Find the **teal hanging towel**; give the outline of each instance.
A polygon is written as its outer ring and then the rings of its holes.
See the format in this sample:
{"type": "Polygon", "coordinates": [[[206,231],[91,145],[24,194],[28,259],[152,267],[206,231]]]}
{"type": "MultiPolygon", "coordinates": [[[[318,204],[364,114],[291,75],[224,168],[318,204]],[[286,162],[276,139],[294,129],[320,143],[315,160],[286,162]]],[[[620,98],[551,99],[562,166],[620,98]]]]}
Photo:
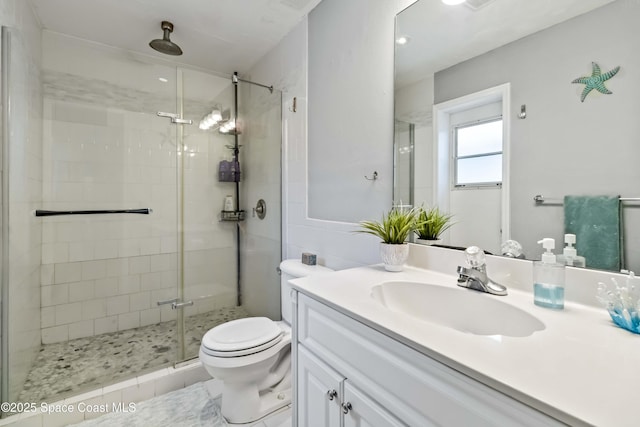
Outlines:
{"type": "Polygon", "coordinates": [[[565,233],[571,233],[576,235],[576,247],[578,254],[586,258],[586,266],[590,268],[617,271],[621,270],[622,256],[620,202],[619,196],[565,196],[564,203],[565,233]]]}

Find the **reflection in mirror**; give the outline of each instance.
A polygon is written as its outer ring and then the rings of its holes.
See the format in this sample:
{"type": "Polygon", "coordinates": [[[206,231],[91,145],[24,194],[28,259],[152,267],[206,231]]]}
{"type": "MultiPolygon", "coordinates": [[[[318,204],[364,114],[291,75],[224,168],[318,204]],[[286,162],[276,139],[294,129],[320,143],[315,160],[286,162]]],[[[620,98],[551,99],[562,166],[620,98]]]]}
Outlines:
{"type": "MultiPolygon", "coordinates": [[[[295,130],[307,134],[306,218],[311,221],[326,221],[355,224],[362,220],[378,218],[390,209],[392,201],[393,171],[390,155],[392,129],[392,91],[388,90],[392,69],[389,59],[393,54],[391,13],[396,10],[395,2],[377,2],[378,6],[369,9],[367,0],[351,1],[330,0],[321,2],[308,16],[307,102],[301,104],[303,116],[308,117],[307,127],[295,130]]],[[[302,138],[297,132],[292,138],[302,138]]]]}
{"type": "MultiPolygon", "coordinates": [[[[536,242],[544,237],[556,238],[556,253],[561,253],[565,234],[578,226],[578,252],[590,252],[586,267],[640,270],[640,203],[633,199],[640,198],[639,136],[640,80],[636,77],[640,59],[633,41],[640,38],[637,18],[640,14],[640,2],[632,0],[559,0],[540,2],[513,0],[472,1],[453,7],[436,1],[420,0],[399,14],[396,23],[396,40],[403,35],[409,42],[396,45],[395,105],[396,121],[414,125],[414,178],[410,187],[414,204],[436,205],[454,214],[456,224],[445,237],[445,243],[456,246],[483,245],[491,252],[500,253],[500,244],[509,239],[521,242],[527,259],[539,259],[541,251],[536,242]],[[500,115],[503,121],[502,186],[478,185],[456,186],[457,167],[471,159],[457,153],[456,130],[477,123],[497,121],[500,115]],[[494,106],[489,102],[477,104],[484,113],[460,118],[456,127],[456,115],[476,114],[464,105],[468,100],[500,87],[508,88],[494,106]],[[571,83],[578,78],[597,75],[597,68],[592,63],[598,64],[602,75],[620,65],[620,70],[605,82],[603,91],[593,90],[581,101],[587,84],[571,83]],[[612,218],[617,213],[610,209],[594,219],[590,216],[604,205],[597,196],[621,196],[619,219],[602,226],[603,218],[612,218]],[[587,207],[567,212],[565,195],[571,204],[586,195],[587,207]],[[535,195],[542,195],[549,203],[535,202],[535,195]],[[604,246],[617,253],[599,251],[604,246]]],[[[481,161],[496,164],[498,149],[484,152],[481,161]]]]}
{"type": "Polygon", "coordinates": [[[414,148],[415,130],[415,124],[396,120],[394,127],[394,197],[396,206],[413,205],[413,197],[412,184],[414,180],[414,164],[415,158],[412,154],[414,148]]]}
{"type": "Polygon", "coordinates": [[[435,148],[437,153],[435,165],[436,175],[436,204],[455,215],[456,226],[449,229],[450,242],[474,242],[464,246],[478,246],[492,253],[499,253],[503,234],[508,239],[509,233],[508,210],[509,192],[509,177],[508,164],[505,160],[509,151],[509,84],[499,86],[434,105],[435,148]],[[483,135],[482,129],[493,129],[492,135],[483,135]]]}

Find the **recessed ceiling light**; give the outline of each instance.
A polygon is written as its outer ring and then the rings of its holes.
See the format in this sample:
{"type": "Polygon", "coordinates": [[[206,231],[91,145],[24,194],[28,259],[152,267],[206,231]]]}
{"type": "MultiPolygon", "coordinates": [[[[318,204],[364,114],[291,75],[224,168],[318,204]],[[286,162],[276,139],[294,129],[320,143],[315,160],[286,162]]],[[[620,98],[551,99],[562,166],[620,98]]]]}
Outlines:
{"type": "Polygon", "coordinates": [[[400,36],[396,41],[396,43],[400,45],[404,45],[404,44],[408,43],[409,39],[405,36],[400,36]]]}
{"type": "Polygon", "coordinates": [[[158,80],[164,83],[168,82],[168,79],[167,79],[163,77],[159,77],[158,80]]]}
{"type": "Polygon", "coordinates": [[[443,3],[447,5],[457,5],[465,2],[467,0],[442,0],[443,3]]]}

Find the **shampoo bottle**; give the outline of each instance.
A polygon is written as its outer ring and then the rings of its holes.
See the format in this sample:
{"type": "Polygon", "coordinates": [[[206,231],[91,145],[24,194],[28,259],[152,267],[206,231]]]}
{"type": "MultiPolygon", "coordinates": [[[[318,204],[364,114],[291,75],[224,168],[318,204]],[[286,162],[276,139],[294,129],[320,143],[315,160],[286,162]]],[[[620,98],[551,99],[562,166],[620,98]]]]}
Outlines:
{"type": "Polygon", "coordinates": [[[228,212],[232,212],[235,211],[235,206],[234,199],[232,195],[226,195],[224,199],[223,210],[228,212]]]}
{"type": "Polygon", "coordinates": [[[566,246],[563,250],[563,254],[558,257],[558,261],[568,266],[579,267],[586,267],[586,259],[583,257],[578,255],[575,247],[573,246],[576,242],[576,234],[565,234],[564,239],[566,246]]]}
{"type": "Polygon", "coordinates": [[[542,255],[541,261],[534,261],[533,266],[534,298],[534,304],[544,307],[558,309],[564,309],[564,303],[565,265],[557,262],[556,256],[552,251],[555,247],[555,240],[551,238],[545,238],[538,242],[546,250],[542,255]]]}

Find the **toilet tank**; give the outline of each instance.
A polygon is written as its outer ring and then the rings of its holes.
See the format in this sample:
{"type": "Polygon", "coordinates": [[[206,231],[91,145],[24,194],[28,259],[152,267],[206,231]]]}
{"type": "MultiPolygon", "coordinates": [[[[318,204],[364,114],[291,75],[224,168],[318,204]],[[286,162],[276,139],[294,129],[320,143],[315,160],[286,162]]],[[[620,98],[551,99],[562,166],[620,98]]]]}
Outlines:
{"type": "Polygon", "coordinates": [[[313,265],[313,266],[304,264],[298,259],[289,259],[281,262],[280,266],[281,274],[281,309],[282,319],[291,325],[292,314],[291,287],[288,282],[293,279],[310,276],[310,275],[319,273],[335,271],[330,268],[318,265],[313,265]]]}

